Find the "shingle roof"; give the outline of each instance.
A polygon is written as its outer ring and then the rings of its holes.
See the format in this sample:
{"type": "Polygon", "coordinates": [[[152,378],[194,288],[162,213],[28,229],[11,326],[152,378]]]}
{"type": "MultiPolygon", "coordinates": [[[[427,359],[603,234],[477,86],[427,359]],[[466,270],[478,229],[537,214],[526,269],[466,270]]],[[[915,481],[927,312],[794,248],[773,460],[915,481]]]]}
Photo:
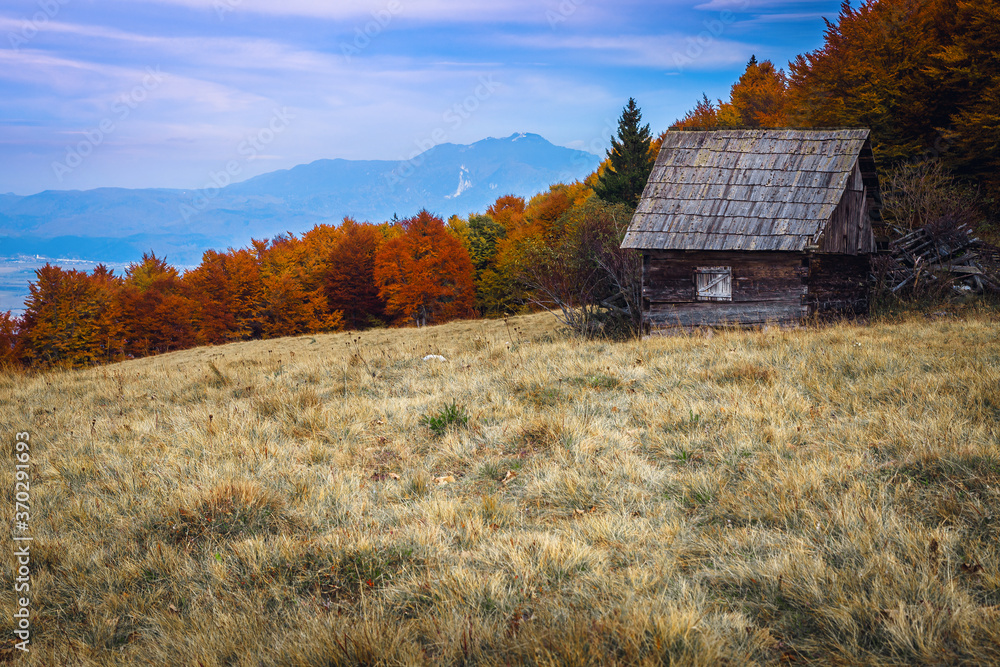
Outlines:
{"type": "Polygon", "coordinates": [[[622,248],[696,250],[769,250],[800,251],[818,239],[842,197],[850,175],[860,158],[866,182],[875,176],[868,129],[828,130],[780,130],[668,131],[642,197],[622,244],[622,248]]]}

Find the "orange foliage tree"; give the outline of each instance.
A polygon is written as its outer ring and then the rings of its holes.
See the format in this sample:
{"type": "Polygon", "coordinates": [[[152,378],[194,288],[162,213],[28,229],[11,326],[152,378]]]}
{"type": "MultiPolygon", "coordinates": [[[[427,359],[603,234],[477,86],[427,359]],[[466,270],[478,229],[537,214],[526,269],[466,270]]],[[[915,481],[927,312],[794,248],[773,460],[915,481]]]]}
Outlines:
{"type": "Polygon", "coordinates": [[[790,64],[789,94],[794,123],[804,126],[850,125],[872,128],[873,147],[882,168],[897,162],[939,157],[958,174],[980,184],[994,198],[1000,197],[1000,58],[1000,9],[996,2],[972,2],[961,0],[864,0],[856,8],[845,2],[837,19],[828,23],[823,47],[798,57],[790,64]]]}
{"type": "Polygon", "coordinates": [[[500,197],[487,209],[486,214],[497,223],[503,226],[506,231],[506,235],[510,235],[516,230],[523,226],[526,206],[524,198],[513,195],[506,195],[500,197]]]}
{"type": "Polygon", "coordinates": [[[13,317],[10,310],[0,314],[0,369],[19,365],[18,353],[19,351],[19,328],[20,322],[19,318],[13,317]]]}
{"type": "Polygon", "coordinates": [[[129,264],[121,293],[126,353],[136,357],[188,348],[196,345],[196,331],[194,325],[195,303],[187,297],[178,271],[153,253],[143,255],[142,262],[129,264]]]}
{"type": "Polygon", "coordinates": [[[312,251],[309,244],[289,234],[276,237],[271,241],[254,241],[261,273],[263,290],[258,320],[262,337],[267,338],[342,329],[341,313],[329,310],[322,283],[322,265],[318,259],[311,256],[312,251]]]}
{"type": "Polygon", "coordinates": [[[783,71],[775,68],[770,60],[759,62],[753,55],[740,79],[731,86],[729,103],[719,100],[717,107],[704,95],[700,102],[673,126],[679,129],[702,129],[736,127],[758,128],[763,127],[779,127],[787,124],[787,77],[783,71]]]}
{"type": "Polygon", "coordinates": [[[786,101],[787,79],[784,72],[775,68],[769,59],[758,63],[756,57],[752,57],[744,73],[731,89],[730,102],[741,125],[752,128],[784,126],[787,122],[786,115],[786,101]]]}
{"type": "Polygon", "coordinates": [[[117,287],[114,277],[101,266],[101,272],[94,280],[84,272],[75,270],[65,271],[58,267],[47,264],[35,272],[37,280],[29,284],[29,295],[20,325],[24,362],[35,365],[53,365],[84,366],[114,357],[115,353],[118,316],[114,313],[115,301],[110,295],[117,287]]]}
{"type": "Polygon", "coordinates": [[[448,232],[442,219],[422,210],[414,217],[404,220],[400,224],[403,233],[386,241],[375,256],[374,277],[379,287],[379,293],[386,303],[386,312],[400,322],[411,321],[420,326],[473,315],[474,292],[472,264],[467,251],[456,237],[448,232]]]}
{"type": "Polygon", "coordinates": [[[185,273],[183,279],[195,304],[195,317],[197,325],[199,342],[210,344],[218,344],[229,340],[236,328],[235,315],[231,306],[228,264],[229,255],[209,250],[203,253],[201,264],[195,269],[185,273]]]}
{"type": "Polygon", "coordinates": [[[195,323],[198,330],[199,342],[205,344],[218,344],[235,340],[243,340],[262,337],[258,319],[263,289],[258,263],[255,254],[246,249],[230,249],[225,254],[210,250],[204,253],[201,264],[184,275],[183,280],[189,294],[196,305],[195,323]]]}
{"type": "Polygon", "coordinates": [[[110,362],[124,357],[124,338],[125,326],[122,315],[121,300],[122,278],[114,275],[114,271],[99,263],[90,274],[91,297],[97,305],[95,325],[95,333],[102,362],[110,362]]]}

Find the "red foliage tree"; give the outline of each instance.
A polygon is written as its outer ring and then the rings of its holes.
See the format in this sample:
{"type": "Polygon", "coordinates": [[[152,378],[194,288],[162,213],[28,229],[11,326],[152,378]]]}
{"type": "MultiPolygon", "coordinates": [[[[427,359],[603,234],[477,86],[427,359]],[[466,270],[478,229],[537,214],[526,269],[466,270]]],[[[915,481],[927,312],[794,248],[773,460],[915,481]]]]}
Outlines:
{"type": "Polygon", "coordinates": [[[418,215],[401,222],[402,234],[385,242],[376,254],[374,273],[381,297],[385,300],[387,313],[396,317],[398,321],[412,321],[419,326],[473,315],[474,292],[472,264],[467,251],[456,237],[448,232],[442,219],[422,210],[418,215]]]}
{"type": "Polygon", "coordinates": [[[103,362],[113,361],[124,357],[124,324],[122,316],[121,300],[122,278],[115,276],[113,271],[102,264],[98,264],[90,275],[92,294],[98,305],[95,325],[95,334],[103,362]]]}
{"type": "Polygon", "coordinates": [[[349,218],[345,218],[341,227],[342,239],[329,253],[324,278],[324,286],[329,309],[342,311],[345,327],[352,329],[360,329],[380,323],[385,316],[385,302],[381,297],[374,276],[375,259],[382,237],[373,225],[360,224],[349,218]]]}
{"type": "Polygon", "coordinates": [[[165,261],[151,254],[144,254],[142,263],[133,263],[128,267],[122,291],[122,308],[126,353],[136,356],[141,356],[188,348],[197,344],[194,323],[196,305],[186,294],[177,269],[168,265],[165,261]]]}

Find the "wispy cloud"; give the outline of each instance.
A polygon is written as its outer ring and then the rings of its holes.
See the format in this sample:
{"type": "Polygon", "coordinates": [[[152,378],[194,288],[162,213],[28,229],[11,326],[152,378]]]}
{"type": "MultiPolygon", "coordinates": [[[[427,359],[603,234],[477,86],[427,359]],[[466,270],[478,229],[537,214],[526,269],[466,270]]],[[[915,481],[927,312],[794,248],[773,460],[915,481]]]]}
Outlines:
{"type": "MultiPolygon", "coordinates": [[[[512,37],[511,42],[526,48],[576,52],[591,62],[611,63],[623,66],[673,70],[678,67],[678,55],[684,53],[690,42],[697,39],[690,36],[676,33],[651,36],[585,36],[553,37],[548,35],[512,37]]],[[[753,50],[753,45],[712,36],[710,40],[699,51],[697,69],[708,69],[728,66],[736,63],[745,62],[747,53],[753,50]]]]}
{"type": "Polygon", "coordinates": [[[819,21],[824,17],[830,16],[830,13],[820,12],[812,12],[808,13],[786,13],[764,14],[741,21],[739,26],[741,30],[745,31],[753,26],[780,23],[798,23],[810,21],[819,21]]]}
{"type": "Polygon", "coordinates": [[[700,10],[708,10],[751,11],[760,11],[769,8],[781,7],[788,5],[805,5],[826,4],[821,0],[710,0],[709,2],[696,5],[694,8],[700,10]]]}
{"type": "MultiPolygon", "coordinates": [[[[172,4],[219,14],[224,17],[227,13],[240,12],[285,16],[299,16],[340,20],[354,20],[371,17],[372,13],[385,10],[390,0],[283,0],[279,3],[272,0],[137,0],[149,4],[172,4]]],[[[440,22],[485,21],[499,19],[518,22],[529,21],[538,14],[539,2],[535,0],[507,0],[503,2],[472,2],[449,0],[398,0],[403,7],[401,14],[411,19],[440,22]]]]}

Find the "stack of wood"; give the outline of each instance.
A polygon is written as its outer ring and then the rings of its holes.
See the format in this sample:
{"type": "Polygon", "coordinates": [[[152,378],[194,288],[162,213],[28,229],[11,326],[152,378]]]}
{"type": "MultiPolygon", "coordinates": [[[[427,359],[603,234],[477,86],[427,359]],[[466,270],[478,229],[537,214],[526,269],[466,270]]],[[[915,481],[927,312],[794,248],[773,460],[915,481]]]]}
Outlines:
{"type": "Polygon", "coordinates": [[[974,237],[971,229],[966,224],[945,230],[928,226],[913,231],[890,243],[888,253],[877,262],[876,272],[887,287],[895,294],[908,288],[915,290],[922,284],[926,286],[931,283],[962,293],[1000,292],[999,259],[997,249],[990,247],[974,237]]]}

